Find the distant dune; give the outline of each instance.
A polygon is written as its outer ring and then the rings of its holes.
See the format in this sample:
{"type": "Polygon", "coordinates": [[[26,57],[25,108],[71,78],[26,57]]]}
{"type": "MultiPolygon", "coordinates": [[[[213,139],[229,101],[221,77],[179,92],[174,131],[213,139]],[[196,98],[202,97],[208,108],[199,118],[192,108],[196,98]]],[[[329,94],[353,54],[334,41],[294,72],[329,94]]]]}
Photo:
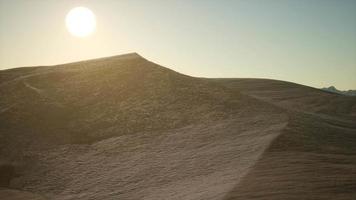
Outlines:
{"type": "Polygon", "coordinates": [[[346,90],[344,91],[336,89],[334,86],[332,86],[328,87],[322,88],[322,90],[330,92],[344,95],[351,96],[356,96],[356,90],[346,90]]]}
{"type": "Polygon", "coordinates": [[[155,64],[134,53],[124,55],[53,66],[19,68],[0,71],[0,199],[26,199],[85,200],[89,199],[152,200],[207,200],[286,199],[356,199],[356,97],[340,95],[309,87],[288,82],[262,79],[211,79],[190,77],[155,64]]]}

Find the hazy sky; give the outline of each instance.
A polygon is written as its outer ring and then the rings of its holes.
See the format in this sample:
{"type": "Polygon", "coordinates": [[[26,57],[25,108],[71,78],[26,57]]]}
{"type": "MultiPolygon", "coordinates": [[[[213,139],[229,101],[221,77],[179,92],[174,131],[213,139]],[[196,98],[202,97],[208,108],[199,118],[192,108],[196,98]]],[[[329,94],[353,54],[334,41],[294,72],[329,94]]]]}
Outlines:
{"type": "Polygon", "coordinates": [[[341,89],[356,89],[356,0],[217,0],[213,1],[203,0],[160,0],[139,1],[129,0],[124,1],[116,0],[77,1],[61,0],[0,0],[0,69],[24,66],[51,65],[92,58],[135,52],[150,60],[185,74],[207,77],[256,77],[286,80],[316,87],[333,85],[341,89]],[[93,11],[97,19],[97,28],[95,33],[87,38],[77,38],[68,33],[65,24],[65,17],[71,8],[84,5],[93,11]]]}

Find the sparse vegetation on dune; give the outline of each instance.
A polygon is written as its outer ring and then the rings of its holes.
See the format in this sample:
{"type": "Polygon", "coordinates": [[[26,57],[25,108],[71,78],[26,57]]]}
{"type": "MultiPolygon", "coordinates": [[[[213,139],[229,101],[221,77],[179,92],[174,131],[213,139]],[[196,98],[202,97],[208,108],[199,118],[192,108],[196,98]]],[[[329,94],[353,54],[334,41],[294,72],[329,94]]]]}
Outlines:
{"type": "Polygon", "coordinates": [[[355,162],[356,148],[356,98],[343,96],[288,82],[259,79],[210,79],[190,77],[160,66],[147,60],[136,54],[125,55],[48,67],[22,68],[0,71],[0,187],[0,197],[7,199],[128,199],[164,200],[187,199],[193,200],[204,199],[228,200],[235,199],[329,199],[355,199],[353,190],[356,186],[355,162]]]}

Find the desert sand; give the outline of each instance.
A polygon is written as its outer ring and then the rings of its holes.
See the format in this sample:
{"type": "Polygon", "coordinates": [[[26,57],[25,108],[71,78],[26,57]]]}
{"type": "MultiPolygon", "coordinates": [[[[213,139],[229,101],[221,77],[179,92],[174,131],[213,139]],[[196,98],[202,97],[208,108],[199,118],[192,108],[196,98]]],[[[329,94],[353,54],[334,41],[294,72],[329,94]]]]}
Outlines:
{"type": "Polygon", "coordinates": [[[344,96],[289,82],[263,79],[220,79],[198,78],[181,74],[147,60],[136,53],[54,66],[26,67],[0,71],[0,199],[19,200],[43,200],[47,199],[62,200],[116,199],[125,200],[179,200],[300,199],[356,199],[356,97],[344,96]]]}

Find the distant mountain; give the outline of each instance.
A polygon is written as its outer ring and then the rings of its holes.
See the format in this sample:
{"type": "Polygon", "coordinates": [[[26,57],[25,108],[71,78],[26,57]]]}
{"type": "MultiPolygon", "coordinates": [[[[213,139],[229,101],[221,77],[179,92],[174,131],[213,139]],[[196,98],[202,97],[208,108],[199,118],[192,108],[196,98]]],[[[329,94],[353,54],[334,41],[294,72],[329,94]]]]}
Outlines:
{"type": "Polygon", "coordinates": [[[326,87],[322,88],[322,90],[335,93],[340,94],[346,95],[349,96],[356,96],[356,90],[347,90],[345,91],[339,90],[333,86],[329,86],[331,87],[326,87]]]}
{"type": "Polygon", "coordinates": [[[124,55],[60,65],[0,70],[0,200],[113,200],[142,200],[242,200],[329,199],[338,200],[356,199],[356,97],[344,96],[289,82],[261,79],[212,79],[191,77],[174,71],[149,61],[137,54],[133,53],[124,55]]]}

